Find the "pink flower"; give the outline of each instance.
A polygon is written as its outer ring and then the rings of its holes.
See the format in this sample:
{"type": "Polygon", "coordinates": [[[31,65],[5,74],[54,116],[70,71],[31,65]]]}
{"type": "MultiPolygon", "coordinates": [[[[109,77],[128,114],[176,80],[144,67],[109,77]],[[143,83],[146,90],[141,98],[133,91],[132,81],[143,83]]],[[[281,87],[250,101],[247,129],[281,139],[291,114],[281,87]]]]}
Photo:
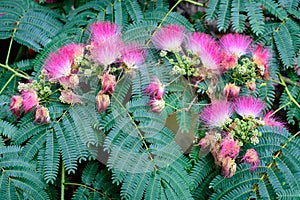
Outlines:
{"type": "Polygon", "coordinates": [[[144,62],[146,57],[146,52],[145,50],[141,48],[136,45],[126,45],[128,46],[124,46],[124,47],[122,50],[122,55],[120,61],[124,63],[129,68],[136,68],[136,67],[144,62]]]}
{"type": "Polygon", "coordinates": [[[155,32],[151,40],[155,47],[161,50],[164,50],[176,52],[180,50],[180,47],[184,39],[184,27],[179,25],[173,24],[175,25],[168,25],[161,28],[155,32]]]}
{"type": "Polygon", "coordinates": [[[240,146],[238,144],[238,140],[236,140],[232,139],[234,138],[226,137],[221,144],[221,150],[218,155],[218,157],[225,158],[225,157],[229,157],[233,159],[238,155],[240,150],[240,146]]]}
{"type": "Polygon", "coordinates": [[[232,110],[230,104],[226,101],[214,101],[209,105],[204,108],[201,113],[200,118],[206,125],[212,128],[215,127],[222,127],[232,114],[232,110]]]}
{"type": "Polygon", "coordinates": [[[224,70],[232,69],[237,64],[238,60],[238,58],[233,55],[230,54],[225,51],[221,51],[220,58],[221,56],[221,66],[223,67],[223,71],[224,70]]]}
{"type": "Polygon", "coordinates": [[[220,63],[221,59],[220,54],[220,47],[218,43],[209,35],[204,33],[196,32],[190,35],[189,34],[188,40],[186,46],[187,49],[192,51],[194,53],[198,54],[204,67],[209,69],[218,70],[219,70],[220,63]]]}
{"type": "Polygon", "coordinates": [[[48,124],[50,123],[50,119],[49,110],[45,107],[42,106],[38,108],[37,109],[35,114],[35,118],[34,122],[35,122],[43,124],[48,124]]]}
{"type": "Polygon", "coordinates": [[[269,126],[276,126],[281,128],[284,127],[284,123],[283,123],[279,121],[276,120],[278,120],[277,118],[272,116],[273,115],[273,111],[269,111],[263,118],[264,125],[269,126]]]}
{"type": "Polygon", "coordinates": [[[80,96],[75,94],[70,90],[62,90],[61,93],[61,95],[59,99],[62,101],[60,102],[71,104],[83,103],[80,98],[80,96]]]}
{"type": "Polygon", "coordinates": [[[114,91],[116,84],[116,80],[115,76],[107,73],[103,74],[103,75],[101,79],[101,82],[103,90],[103,93],[108,94],[112,94],[114,91]]]}
{"type": "Polygon", "coordinates": [[[259,66],[263,66],[264,68],[264,70],[262,74],[261,72],[261,76],[267,75],[268,73],[268,62],[271,57],[271,53],[268,49],[264,49],[262,45],[258,45],[252,54],[253,54],[253,60],[255,64],[259,66]]]}
{"type": "Polygon", "coordinates": [[[228,34],[221,37],[220,42],[223,47],[225,51],[232,55],[233,55],[238,58],[247,53],[248,48],[252,41],[252,39],[248,36],[243,35],[239,34],[228,34]]]}
{"type": "Polygon", "coordinates": [[[238,97],[240,91],[240,87],[236,86],[236,85],[231,83],[229,84],[227,83],[224,88],[223,91],[224,95],[228,98],[234,98],[238,97]]]}
{"type": "Polygon", "coordinates": [[[96,107],[99,113],[103,113],[108,107],[110,104],[110,100],[109,95],[103,93],[105,92],[101,91],[97,94],[96,99],[96,107]]]}
{"type": "Polygon", "coordinates": [[[115,23],[113,23],[106,21],[99,21],[101,22],[92,23],[90,27],[92,35],[91,40],[96,43],[100,44],[108,40],[114,39],[112,40],[118,40],[120,36],[120,31],[115,23]]]}
{"type": "Polygon", "coordinates": [[[257,153],[255,150],[256,149],[248,149],[245,154],[243,158],[242,157],[242,161],[244,161],[244,162],[252,165],[251,169],[249,170],[253,171],[260,165],[260,161],[257,153]]]}
{"type": "Polygon", "coordinates": [[[77,74],[71,74],[71,75],[59,78],[59,81],[62,86],[67,89],[68,88],[73,89],[77,87],[79,83],[79,79],[77,74]]]}
{"type": "Polygon", "coordinates": [[[91,56],[93,60],[97,62],[97,63],[106,67],[107,66],[113,63],[121,56],[122,42],[118,40],[108,40],[98,44],[91,47],[91,56]]]}
{"type": "Polygon", "coordinates": [[[244,96],[243,97],[239,97],[234,103],[234,108],[237,113],[241,116],[243,117],[247,117],[251,116],[255,118],[259,116],[261,112],[265,107],[265,105],[263,101],[258,98],[256,98],[249,96],[248,97],[244,96]]]}
{"type": "Polygon", "coordinates": [[[11,100],[10,107],[10,111],[17,117],[19,117],[20,113],[21,105],[22,107],[23,98],[20,96],[18,96],[14,95],[11,100]]]}
{"type": "Polygon", "coordinates": [[[39,101],[37,93],[34,89],[26,89],[28,90],[23,90],[21,94],[22,98],[23,98],[23,102],[22,107],[25,113],[26,113],[32,109],[33,108],[39,106],[39,101]]]}
{"type": "Polygon", "coordinates": [[[160,113],[165,107],[165,101],[162,99],[151,99],[149,102],[150,110],[153,112],[160,113]]]}
{"type": "Polygon", "coordinates": [[[223,177],[228,178],[232,177],[235,174],[236,170],[236,165],[235,160],[229,157],[227,157],[222,160],[222,173],[223,177]]]}
{"type": "Polygon", "coordinates": [[[59,81],[59,79],[70,75],[75,69],[75,63],[74,63],[76,58],[83,56],[84,48],[82,45],[74,44],[70,44],[63,47],[62,47],[56,52],[51,53],[45,61],[45,63],[43,67],[50,81],[59,81]]]}
{"type": "Polygon", "coordinates": [[[149,86],[145,89],[145,93],[147,93],[150,97],[156,99],[154,100],[158,100],[162,99],[164,92],[165,89],[161,82],[156,78],[155,78],[149,86]]]}

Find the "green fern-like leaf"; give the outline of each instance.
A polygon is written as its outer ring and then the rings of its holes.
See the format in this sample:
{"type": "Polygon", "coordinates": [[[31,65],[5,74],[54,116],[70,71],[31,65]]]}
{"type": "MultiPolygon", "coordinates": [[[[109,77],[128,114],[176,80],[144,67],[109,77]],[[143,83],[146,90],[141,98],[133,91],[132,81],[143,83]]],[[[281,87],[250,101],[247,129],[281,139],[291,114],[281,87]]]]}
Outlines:
{"type": "Polygon", "coordinates": [[[139,21],[143,19],[143,13],[140,6],[136,0],[128,0],[125,5],[128,12],[133,22],[134,21],[139,21]]]}
{"type": "Polygon", "coordinates": [[[248,2],[246,4],[246,9],[248,13],[249,17],[249,21],[252,29],[255,34],[259,35],[264,33],[264,17],[261,9],[260,4],[257,3],[252,1],[253,0],[248,0],[248,2]]]}
{"type": "Polygon", "coordinates": [[[221,1],[220,4],[218,14],[218,20],[217,18],[218,27],[219,31],[226,31],[228,29],[230,22],[230,13],[231,1],[221,1]]]}
{"type": "Polygon", "coordinates": [[[246,16],[241,12],[245,12],[245,6],[241,0],[233,0],[232,3],[231,11],[232,23],[233,29],[237,32],[243,32],[245,28],[245,24],[246,16]]]}

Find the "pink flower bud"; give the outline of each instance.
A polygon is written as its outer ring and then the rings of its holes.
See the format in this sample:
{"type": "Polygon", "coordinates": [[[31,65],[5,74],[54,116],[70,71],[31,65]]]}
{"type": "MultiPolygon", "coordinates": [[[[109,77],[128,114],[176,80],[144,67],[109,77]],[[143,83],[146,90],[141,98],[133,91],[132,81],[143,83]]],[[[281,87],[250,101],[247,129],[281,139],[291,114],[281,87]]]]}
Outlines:
{"type": "Polygon", "coordinates": [[[257,153],[255,150],[256,149],[248,149],[242,160],[243,161],[246,163],[251,164],[252,166],[250,170],[253,171],[260,165],[260,161],[257,153]]]}
{"type": "Polygon", "coordinates": [[[19,117],[20,113],[21,105],[22,107],[23,98],[20,96],[18,96],[14,95],[11,100],[10,107],[10,111],[17,117],[19,117]]]}
{"type": "Polygon", "coordinates": [[[35,120],[33,121],[39,123],[43,124],[47,124],[51,122],[50,121],[49,111],[46,107],[40,106],[42,107],[37,108],[35,115],[35,120]]]}
{"type": "Polygon", "coordinates": [[[29,89],[27,90],[23,90],[21,94],[21,95],[23,98],[23,102],[22,107],[25,113],[26,113],[32,109],[34,107],[39,106],[39,101],[37,92],[33,89],[29,89]]]}
{"type": "Polygon", "coordinates": [[[150,110],[153,112],[160,113],[165,107],[165,101],[162,99],[154,99],[149,101],[150,110]]]}
{"type": "Polygon", "coordinates": [[[247,86],[250,91],[254,92],[256,88],[256,84],[253,82],[247,82],[247,86]]]}
{"type": "Polygon", "coordinates": [[[222,173],[223,177],[228,178],[232,177],[235,174],[236,170],[236,165],[235,160],[229,157],[227,157],[222,160],[222,173]]]}
{"type": "Polygon", "coordinates": [[[103,93],[103,91],[101,91],[97,94],[96,99],[96,107],[99,113],[103,113],[107,108],[110,104],[110,99],[109,95],[103,93]]]}
{"type": "Polygon", "coordinates": [[[62,86],[67,89],[67,88],[72,89],[76,88],[77,87],[79,83],[79,79],[77,74],[71,74],[71,75],[59,78],[59,81],[62,86]]]}
{"type": "Polygon", "coordinates": [[[240,87],[239,87],[234,84],[229,83],[231,84],[226,84],[226,85],[223,91],[224,95],[228,98],[234,98],[238,97],[240,91],[240,87]]]}
{"type": "Polygon", "coordinates": [[[64,103],[73,104],[79,103],[83,103],[80,98],[80,96],[75,94],[70,90],[62,90],[61,93],[61,95],[59,99],[64,103]]]}
{"type": "Polygon", "coordinates": [[[107,73],[103,74],[103,75],[101,79],[101,82],[103,90],[103,93],[108,94],[112,94],[114,91],[116,84],[116,79],[114,75],[111,75],[107,73]]]}
{"type": "Polygon", "coordinates": [[[221,144],[221,151],[219,152],[218,157],[229,157],[233,159],[238,155],[240,150],[240,146],[238,144],[238,140],[235,140],[229,137],[226,137],[221,144]]]}
{"type": "Polygon", "coordinates": [[[145,89],[145,93],[147,93],[150,97],[155,99],[158,100],[162,99],[164,92],[164,87],[160,81],[156,78],[155,78],[149,86],[145,89]]]}

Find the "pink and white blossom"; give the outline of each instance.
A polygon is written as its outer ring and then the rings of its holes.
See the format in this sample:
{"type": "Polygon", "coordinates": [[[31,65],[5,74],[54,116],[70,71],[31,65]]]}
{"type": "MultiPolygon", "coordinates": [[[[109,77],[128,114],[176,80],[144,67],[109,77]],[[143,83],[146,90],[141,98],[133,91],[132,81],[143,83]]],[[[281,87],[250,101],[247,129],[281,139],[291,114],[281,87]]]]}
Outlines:
{"type": "Polygon", "coordinates": [[[120,61],[124,63],[128,68],[135,68],[137,67],[145,61],[147,52],[143,49],[137,45],[128,45],[124,46],[121,53],[122,55],[120,59],[120,61]]]}
{"type": "Polygon", "coordinates": [[[116,84],[116,77],[113,75],[106,73],[101,77],[101,82],[104,95],[105,94],[112,94],[114,91],[116,84]]]}
{"type": "Polygon", "coordinates": [[[268,63],[271,57],[271,53],[268,49],[264,48],[263,47],[262,45],[258,45],[255,50],[254,50],[252,54],[253,56],[253,60],[255,64],[259,66],[263,66],[263,73],[261,75],[263,76],[268,74],[269,72],[269,70],[268,63]]]}
{"type": "Polygon", "coordinates": [[[236,166],[237,166],[234,159],[230,158],[231,157],[227,157],[222,160],[222,173],[223,177],[228,178],[232,177],[235,173],[236,171],[236,166]]]}
{"type": "Polygon", "coordinates": [[[22,99],[23,97],[22,107],[24,112],[26,113],[30,111],[31,109],[36,107],[39,106],[39,100],[37,92],[33,89],[26,89],[28,90],[23,90],[21,93],[22,99]]]}
{"type": "Polygon", "coordinates": [[[240,87],[239,87],[234,84],[230,83],[231,84],[226,84],[223,90],[223,94],[228,98],[235,98],[239,96],[240,91],[240,87]]]}
{"type": "Polygon", "coordinates": [[[108,40],[116,40],[120,39],[120,30],[115,23],[113,23],[106,21],[102,21],[98,22],[92,23],[90,27],[92,35],[91,37],[92,43],[95,43],[100,44],[108,40]]]}
{"type": "Polygon", "coordinates": [[[35,118],[34,122],[40,123],[43,124],[48,124],[50,123],[50,119],[49,110],[45,107],[42,106],[38,107],[35,113],[35,118]]]}
{"type": "Polygon", "coordinates": [[[260,161],[258,155],[258,153],[254,150],[256,149],[248,149],[245,154],[243,158],[241,159],[246,163],[251,164],[252,166],[250,170],[253,171],[260,165],[260,161]]]}
{"type": "Polygon", "coordinates": [[[248,49],[252,41],[252,40],[249,36],[238,34],[227,34],[223,36],[222,36],[220,40],[220,42],[224,50],[228,53],[238,58],[247,53],[248,53],[248,49]]]}
{"type": "Polygon", "coordinates": [[[151,39],[151,41],[155,47],[161,50],[165,50],[175,52],[179,51],[181,49],[181,45],[184,39],[184,27],[179,25],[173,24],[175,25],[168,25],[163,27],[156,31],[151,39]]]}
{"type": "Polygon", "coordinates": [[[96,107],[99,113],[103,113],[108,107],[110,104],[110,99],[109,95],[106,94],[102,91],[101,91],[97,94],[96,99],[96,107]]]}
{"type": "Polygon", "coordinates": [[[10,111],[17,117],[21,116],[20,115],[20,111],[22,106],[23,99],[22,96],[19,96],[16,95],[12,96],[12,97],[10,105],[10,111]]]}
{"type": "Polygon", "coordinates": [[[161,113],[164,108],[165,108],[165,101],[162,99],[151,99],[149,102],[150,109],[152,112],[161,113]]]}
{"type": "Polygon", "coordinates": [[[81,97],[78,95],[74,93],[70,90],[63,90],[62,89],[61,94],[60,98],[59,98],[61,102],[71,104],[76,104],[80,103],[80,104],[84,102],[81,101],[81,97]]]}
{"type": "Polygon", "coordinates": [[[225,157],[229,157],[233,159],[238,155],[240,150],[240,146],[238,144],[238,140],[234,140],[233,138],[227,136],[223,141],[220,146],[221,146],[221,149],[218,155],[218,157],[225,158],[225,157]]]}
{"type": "Polygon", "coordinates": [[[204,33],[196,32],[188,36],[187,45],[186,43],[186,48],[199,56],[204,67],[210,69],[217,70],[221,69],[219,68],[221,60],[220,53],[220,47],[218,43],[209,35],[204,33]]]}
{"type": "Polygon", "coordinates": [[[284,127],[284,123],[279,121],[278,120],[277,118],[273,116],[273,111],[269,111],[263,118],[262,120],[263,120],[265,126],[276,126],[281,128],[284,127]]]}
{"type": "Polygon", "coordinates": [[[149,95],[152,98],[156,100],[158,100],[162,99],[164,92],[165,89],[163,85],[159,80],[160,79],[155,78],[149,85],[145,90],[145,93],[149,95]]]}
{"type": "Polygon", "coordinates": [[[211,128],[218,127],[222,128],[224,124],[225,126],[225,122],[231,117],[232,113],[232,109],[228,101],[214,101],[209,105],[204,108],[201,113],[200,118],[204,123],[206,125],[211,128]]]}
{"type": "Polygon", "coordinates": [[[265,105],[263,101],[258,98],[256,98],[249,96],[244,96],[236,99],[234,103],[234,108],[237,113],[238,114],[243,117],[249,117],[251,116],[255,118],[260,116],[261,112],[265,107],[265,105]]]}

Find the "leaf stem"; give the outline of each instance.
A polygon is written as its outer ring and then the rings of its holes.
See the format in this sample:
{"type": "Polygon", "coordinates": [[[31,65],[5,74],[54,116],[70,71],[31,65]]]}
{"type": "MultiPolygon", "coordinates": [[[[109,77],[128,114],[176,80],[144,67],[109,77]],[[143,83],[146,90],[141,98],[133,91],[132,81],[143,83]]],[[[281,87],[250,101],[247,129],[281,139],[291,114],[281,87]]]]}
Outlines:
{"type": "Polygon", "coordinates": [[[14,73],[15,76],[18,76],[28,80],[29,78],[30,80],[30,76],[26,74],[23,74],[10,67],[9,65],[5,64],[5,65],[0,63],[0,67],[1,67],[10,71],[14,73]]]}
{"type": "Polygon", "coordinates": [[[4,90],[12,80],[15,76],[15,74],[13,74],[8,80],[2,88],[0,92],[1,95],[4,90]]]}
{"type": "Polygon", "coordinates": [[[65,185],[64,187],[65,181],[65,169],[64,164],[62,161],[61,176],[61,198],[59,199],[64,200],[64,195],[65,185]]]}
{"type": "Polygon", "coordinates": [[[283,105],[277,109],[273,112],[272,113],[270,116],[272,116],[279,111],[293,102],[289,101],[289,102],[283,105]]]}
{"type": "Polygon", "coordinates": [[[183,0],[178,0],[174,6],[170,9],[161,21],[157,28],[160,28],[161,27],[163,23],[170,14],[183,0]]]}
{"type": "Polygon", "coordinates": [[[300,105],[299,104],[294,98],[291,94],[283,78],[281,74],[279,74],[279,77],[282,84],[285,88],[285,90],[288,96],[293,103],[299,108],[300,108],[300,105]]]}
{"type": "Polygon", "coordinates": [[[98,193],[102,196],[105,197],[105,194],[99,191],[94,188],[87,185],[78,183],[70,182],[65,182],[64,185],[71,185],[83,187],[93,191],[93,192],[97,192],[98,193]]]}
{"type": "Polygon", "coordinates": [[[204,4],[191,0],[183,0],[185,1],[198,6],[204,6],[204,4]]]}
{"type": "MultiPolygon", "coordinates": [[[[5,64],[8,65],[10,55],[11,51],[12,44],[14,39],[14,36],[16,32],[17,28],[14,28],[10,42],[7,54],[5,64]]],[[[18,24],[16,24],[18,27],[19,22],[15,22],[18,24]]]]}

